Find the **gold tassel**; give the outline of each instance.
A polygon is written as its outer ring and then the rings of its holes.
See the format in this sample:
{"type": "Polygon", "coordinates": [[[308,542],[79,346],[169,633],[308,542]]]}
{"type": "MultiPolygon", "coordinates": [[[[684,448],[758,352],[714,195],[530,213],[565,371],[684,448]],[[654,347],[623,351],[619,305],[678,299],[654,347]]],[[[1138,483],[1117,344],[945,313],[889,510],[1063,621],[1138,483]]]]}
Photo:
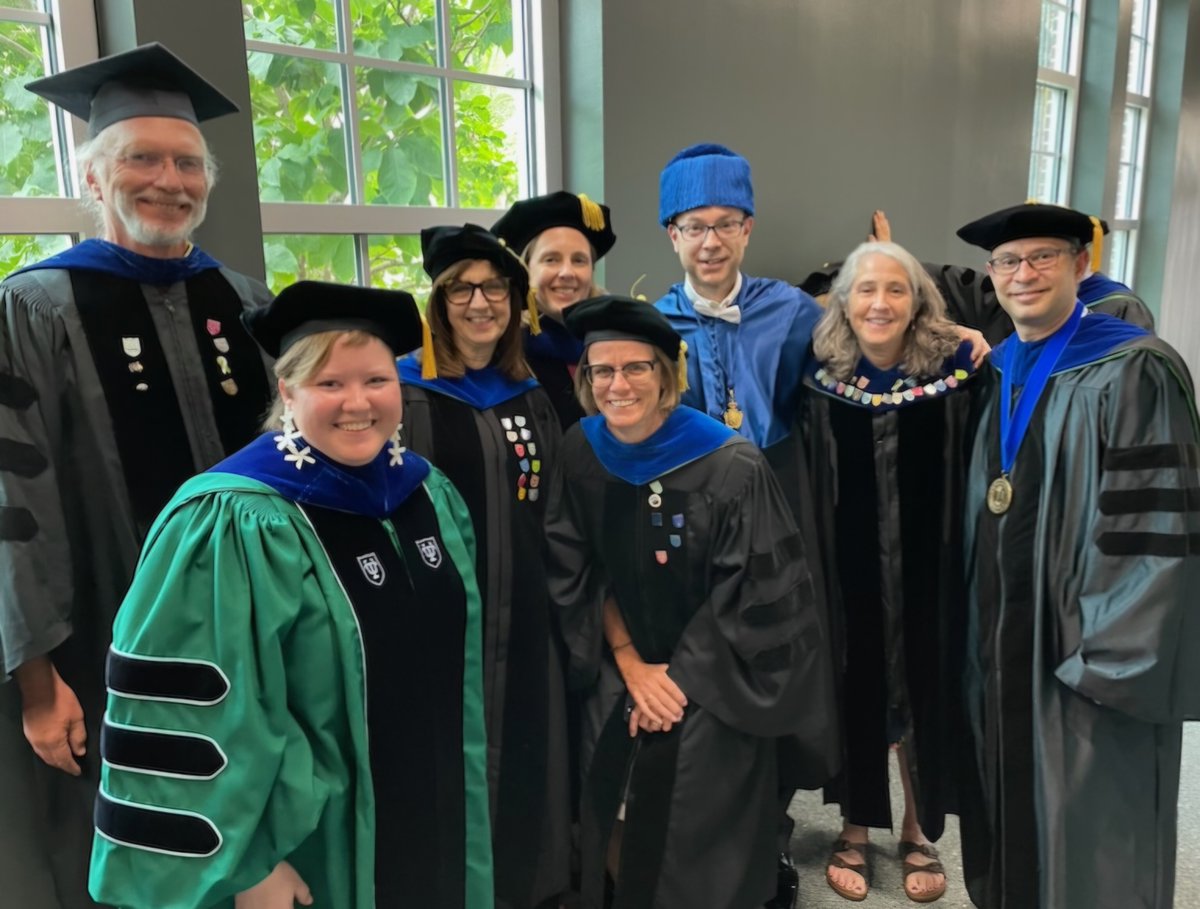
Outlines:
{"type": "Polygon", "coordinates": [[[427,319],[423,315],[421,319],[422,327],[422,363],[421,374],[423,379],[429,380],[438,378],[435,354],[431,329],[427,319]]]}
{"type": "Polygon", "coordinates": [[[527,291],[526,303],[529,320],[530,333],[535,336],[541,334],[539,310],[538,312],[536,291],[532,287],[527,291]]]}
{"type": "Polygon", "coordinates": [[[579,194],[583,224],[591,231],[600,231],[605,228],[605,219],[602,207],[584,194],[579,194]]]}
{"type": "Polygon", "coordinates": [[[677,360],[677,375],[680,395],[686,392],[689,388],[686,356],[688,348],[686,341],[681,340],[677,360]]]}
{"type": "Polygon", "coordinates": [[[630,289],[629,296],[634,299],[643,302],[647,302],[647,297],[643,294],[635,294],[638,285],[646,278],[646,274],[644,272],[633,284],[630,289]]]}
{"type": "Polygon", "coordinates": [[[1090,268],[1092,272],[1096,272],[1100,270],[1102,264],[1103,248],[1103,230],[1100,219],[1095,216],[1089,216],[1092,226],[1092,244],[1090,268]]]}

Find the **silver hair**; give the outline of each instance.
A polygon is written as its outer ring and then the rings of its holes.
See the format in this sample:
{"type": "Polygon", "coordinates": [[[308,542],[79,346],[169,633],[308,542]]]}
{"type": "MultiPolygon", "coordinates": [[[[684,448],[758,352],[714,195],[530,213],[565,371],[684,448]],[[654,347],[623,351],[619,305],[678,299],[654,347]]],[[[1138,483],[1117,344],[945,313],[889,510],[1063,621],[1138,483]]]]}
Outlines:
{"type": "Polygon", "coordinates": [[[870,255],[883,255],[897,262],[905,270],[913,295],[912,320],[906,333],[900,366],[906,374],[914,376],[931,376],[939,371],[944,361],[954,353],[961,341],[954,324],[946,318],[945,302],[934,281],[911,253],[892,242],[866,242],[858,246],[846,259],[830,290],[826,310],[813,331],[813,346],[815,355],[829,373],[841,382],[851,379],[863,354],[850,325],[847,311],[850,292],[864,262],[870,255]]]}
{"type": "MultiPolygon", "coordinates": [[[[76,148],[76,158],[79,176],[78,188],[82,205],[92,217],[100,230],[104,229],[104,207],[102,201],[95,197],[88,184],[88,176],[94,173],[100,179],[107,178],[112,165],[111,160],[115,152],[127,139],[123,121],[118,121],[103,129],[96,135],[87,139],[76,148]]],[[[205,163],[206,179],[206,195],[211,193],[218,180],[220,169],[219,163],[213,155],[202,132],[198,131],[205,163]]]]}

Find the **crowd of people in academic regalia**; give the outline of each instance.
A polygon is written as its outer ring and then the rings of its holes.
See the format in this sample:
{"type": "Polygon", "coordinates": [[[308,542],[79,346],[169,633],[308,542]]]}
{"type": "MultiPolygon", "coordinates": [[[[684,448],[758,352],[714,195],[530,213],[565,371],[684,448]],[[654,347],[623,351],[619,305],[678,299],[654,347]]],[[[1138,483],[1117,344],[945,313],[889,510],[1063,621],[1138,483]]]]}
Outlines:
{"type": "Polygon", "coordinates": [[[607,206],[563,191],[518,202],[492,226],[430,227],[420,237],[430,296],[302,280],[273,295],[191,244],[217,174],[198,124],[234,106],[166,48],[149,44],[28,86],[90,124],[78,158],[100,235],[0,282],[0,658],[9,684],[0,685],[0,871],[5,903],[29,909],[81,907],[423,909],[791,909],[797,890],[788,808],[795,790],[823,788],[844,821],[823,874],[837,895],[861,902],[872,888],[870,830],[896,830],[907,899],[933,903],[956,874],[985,909],[1171,909],[1173,896],[1182,721],[1200,717],[1200,616],[1187,591],[1200,588],[1200,427],[1189,373],[1132,290],[1096,272],[1106,223],[1068,208],[1026,202],[965,224],[957,235],[985,251],[978,267],[922,263],[895,242],[882,211],[868,240],[799,286],[741,272],[756,209],[749,162],[720,144],[686,147],[661,170],[659,217],[685,276],[654,303],[597,287],[595,265],[617,242],[607,206]],[[964,863],[947,868],[936,850],[950,814],[959,817],[964,863]],[[904,798],[897,831],[888,779],[894,752],[904,798]]]}

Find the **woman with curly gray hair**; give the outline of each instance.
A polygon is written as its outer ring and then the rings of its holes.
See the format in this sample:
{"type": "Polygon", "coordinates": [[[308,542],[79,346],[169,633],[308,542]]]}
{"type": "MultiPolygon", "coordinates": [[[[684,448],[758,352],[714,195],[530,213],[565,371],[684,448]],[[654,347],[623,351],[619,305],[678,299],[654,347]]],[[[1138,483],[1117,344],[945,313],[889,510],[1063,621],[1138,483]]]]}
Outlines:
{"type": "Polygon", "coordinates": [[[889,745],[897,751],[906,802],[899,837],[906,895],[916,902],[933,902],[944,893],[947,879],[929,838],[937,839],[955,802],[953,778],[959,709],[956,696],[962,595],[957,520],[961,512],[964,431],[970,395],[961,393],[973,377],[970,347],[948,319],[938,289],[915,258],[893,242],[869,242],[858,247],[846,261],[830,292],[828,307],[813,333],[813,365],[806,379],[801,418],[808,448],[830,600],[843,670],[840,689],[844,752],[843,769],[826,790],[827,800],[840,803],[845,824],[830,857],[826,880],[837,893],[854,902],[865,898],[869,884],[866,847],[870,827],[892,828],[887,770],[889,745]]]}

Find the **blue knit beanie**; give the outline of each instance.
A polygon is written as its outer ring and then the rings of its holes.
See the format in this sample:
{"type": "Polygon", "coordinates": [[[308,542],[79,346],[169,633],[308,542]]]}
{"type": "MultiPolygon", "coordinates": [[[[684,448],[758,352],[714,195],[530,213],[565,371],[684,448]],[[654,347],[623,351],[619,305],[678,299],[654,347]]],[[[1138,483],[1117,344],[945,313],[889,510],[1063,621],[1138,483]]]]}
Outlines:
{"type": "Polygon", "coordinates": [[[741,209],[751,217],[754,213],[753,191],[749,162],[724,146],[706,143],[692,146],[681,151],[671,159],[660,175],[660,194],[659,221],[665,227],[677,214],[698,208],[712,206],[723,206],[741,209]]]}

